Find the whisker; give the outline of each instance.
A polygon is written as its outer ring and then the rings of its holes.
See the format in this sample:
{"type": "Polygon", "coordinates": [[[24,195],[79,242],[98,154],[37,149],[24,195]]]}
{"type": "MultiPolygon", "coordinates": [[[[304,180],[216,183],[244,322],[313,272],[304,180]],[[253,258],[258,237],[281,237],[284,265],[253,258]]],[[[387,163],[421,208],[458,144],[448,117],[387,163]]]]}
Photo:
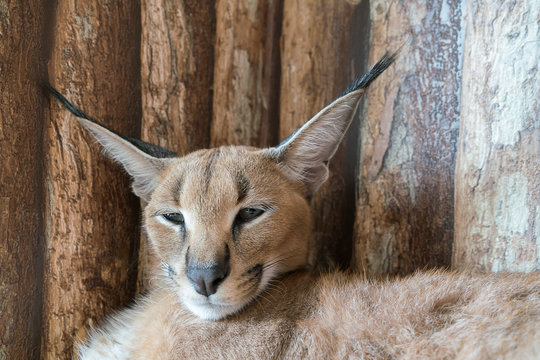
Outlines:
{"type": "Polygon", "coordinates": [[[266,307],[259,301],[258,296],[254,298],[254,300],[258,305],[260,310],[262,310],[265,314],[266,312],[266,307]]]}
{"type": "Polygon", "coordinates": [[[272,259],[265,264],[264,263],[263,268],[267,268],[268,267],[273,266],[278,263],[281,263],[288,260],[295,258],[303,257],[303,255],[289,255],[291,256],[287,256],[283,257],[279,256],[273,259],[272,259]]]}
{"type": "Polygon", "coordinates": [[[274,291],[278,293],[282,296],[284,296],[285,293],[283,288],[280,286],[269,282],[267,285],[267,289],[270,290],[274,291]]]}
{"type": "Polygon", "coordinates": [[[268,303],[276,302],[275,301],[275,299],[272,299],[272,301],[265,296],[266,294],[267,296],[267,294],[263,292],[264,293],[259,294],[257,297],[267,302],[268,303]]]}

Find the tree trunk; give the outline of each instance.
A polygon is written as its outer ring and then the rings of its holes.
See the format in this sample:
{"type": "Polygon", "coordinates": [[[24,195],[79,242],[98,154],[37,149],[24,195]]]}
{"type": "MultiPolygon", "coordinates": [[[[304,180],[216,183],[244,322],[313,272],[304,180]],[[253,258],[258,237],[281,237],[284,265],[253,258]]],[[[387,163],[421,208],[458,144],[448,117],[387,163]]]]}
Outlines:
{"type": "Polygon", "coordinates": [[[281,0],[274,0],[258,2],[234,2],[219,0],[216,7],[217,13],[214,83],[213,117],[211,131],[211,146],[233,145],[269,146],[277,140],[278,117],[278,103],[279,55],[278,48],[281,14],[281,0]]]}
{"type": "MultiPolygon", "coordinates": [[[[280,140],[285,138],[345,90],[355,74],[360,74],[359,58],[354,56],[356,48],[361,47],[361,34],[354,33],[356,19],[362,18],[359,5],[352,5],[345,1],[301,1],[285,0],[283,11],[280,111],[280,140]]],[[[354,167],[357,142],[354,128],[352,128],[330,164],[330,178],[314,197],[312,203],[314,218],[313,240],[310,245],[313,250],[310,261],[323,267],[336,264],[347,267],[352,253],[352,230],[354,219],[354,167]]]]}
{"type": "Polygon", "coordinates": [[[540,41],[540,2],[531,0],[516,2],[498,2],[473,1],[468,4],[466,12],[467,33],[465,46],[463,68],[462,110],[460,120],[460,138],[455,180],[456,198],[455,240],[452,264],[459,269],[473,267],[491,271],[527,271],[540,270],[540,100],[540,41]]]}
{"type": "Polygon", "coordinates": [[[462,49],[462,10],[459,2],[431,1],[400,1],[376,0],[370,2],[371,41],[370,48],[370,63],[374,63],[387,51],[394,51],[408,41],[397,61],[368,90],[363,111],[364,119],[360,130],[361,141],[360,172],[358,179],[357,217],[355,226],[356,252],[356,267],[368,274],[405,274],[420,268],[449,266],[451,258],[453,221],[453,181],[459,110],[460,78],[460,56],[462,49]]]}
{"type": "Polygon", "coordinates": [[[0,359],[39,359],[43,265],[43,237],[42,130],[45,114],[44,108],[45,102],[41,87],[46,78],[45,65],[47,53],[42,36],[46,33],[45,24],[47,20],[46,7],[41,1],[28,1],[23,7],[16,1],[6,1],[0,5],[0,155],[2,167],[0,174],[0,359]]]}
{"type": "MultiPolygon", "coordinates": [[[[182,155],[209,146],[209,132],[212,113],[212,86],[214,67],[215,12],[214,1],[204,1],[192,0],[177,2],[162,0],[143,0],[141,8],[142,12],[142,102],[143,108],[142,139],[161,146],[182,155]]],[[[143,234],[141,239],[138,290],[142,292],[146,287],[156,262],[143,234]]]]}
{"type": "MultiPolygon", "coordinates": [[[[77,122],[69,112],[53,101],[50,110],[51,120],[46,129],[47,153],[45,186],[47,190],[45,212],[46,230],[45,286],[42,348],[42,359],[71,359],[73,340],[84,335],[84,329],[89,325],[97,325],[104,314],[124,305],[134,295],[136,275],[136,252],[138,248],[139,210],[137,199],[131,194],[129,179],[121,169],[103,156],[97,143],[77,122]]],[[[140,101],[140,8],[137,2],[68,0],[59,2],[56,11],[56,36],[49,69],[50,82],[82,109],[114,130],[136,137],[139,133],[140,101]]]]}

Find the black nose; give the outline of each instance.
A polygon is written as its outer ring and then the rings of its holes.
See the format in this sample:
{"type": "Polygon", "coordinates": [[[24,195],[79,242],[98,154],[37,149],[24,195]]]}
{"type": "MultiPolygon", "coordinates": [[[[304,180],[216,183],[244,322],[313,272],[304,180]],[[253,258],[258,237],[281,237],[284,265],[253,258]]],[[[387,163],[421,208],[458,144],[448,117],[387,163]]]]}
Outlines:
{"type": "Polygon", "coordinates": [[[195,290],[200,294],[205,296],[209,296],[217,292],[219,286],[229,274],[229,266],[225,264],[215,264],[217,265],[205,266],[188,266],[186,270],[186,275],[193,285],[195,290]]]}

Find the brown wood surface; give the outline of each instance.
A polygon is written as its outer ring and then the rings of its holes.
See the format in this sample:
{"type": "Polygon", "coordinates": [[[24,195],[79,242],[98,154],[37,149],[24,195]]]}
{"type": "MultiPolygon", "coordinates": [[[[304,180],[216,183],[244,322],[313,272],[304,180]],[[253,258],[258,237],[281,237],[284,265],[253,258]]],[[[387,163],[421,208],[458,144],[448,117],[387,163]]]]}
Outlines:
{"type": "MultiPolygon", "coordinates": [[[[353,77],[361,72],[359,67],[360,59],[357,55],[362,43],[362,34],[354,31],[357,27],[356,21],[364,17],[358,5],[352,5],[345,1],[308,1],[284,0],[282,38],[280,112],[280,139],[282,140],[342,93],[350,83],[353,77]]],[[[349,263],[352,251],[352,230],[354,219],[354,170],[356,159],[357,136],[353,126],[330,164],[330,178],[314,197],[312,203],[314,218],[314,234],[311,246],[313,250],[311,261],[323,266],[338,264],[345,267],[349,263]]]]}
{"type": "MultiPolygon", "coordinates": [[[[209,146],[210,138],[210,126],[212,114],[212,102],[214,63],[215,21],[215,5],[213,1],[190,0],[173,2],[165,0],[143,0],[141,4],[142,32],[141,48],[142,60],[141,68],[142,114],[141,134],[143,140],[156,144],[182,155],[209,146]]],[[[156,263],[143,232],[141,239],[139,260],[138,292],[144,291],[150,280],[156,263]]]]}
{"type": "Polygon", "coordinates": [[[216,33],[213,113],[211,131],[211,146],[233,145],[247,145],[263,147],[276,144],[278,127],[279,55],[278,50],[281,15],[281,0],[261,1],[241,1],[233,2],[225,0],[218,0],[216,6],[217,18],[216,33]]]}
{"type": "Polygon", "coordinates": [[[361,153],[359,164],[357,210],[355,229],[356,251],[356,267],[370,275],[403,273],[409,273],[417,269],[433,267],[445,267],[450,265],[453,233],[453,185],[459,111],[460,75],[460,56],[462,49],[462,10],[459,2],[431,1],[399,1],[378,0],[370,2],[370,63],[374,62],[388,50],[392,52],[408,41],[400,57],[369,89],[362,112],[365,118],[361,127],[361,153]]]}
{"type": "Polygon", "coordinates": [[[213,1],[189,1],[143,0],[141,4],[142,18],[142,40],[141,44],[142,62],[141,72],[142,80],[142,100],[143,110],[142,139],[156,144],[182,155],[195,150],[208,147],[209,141],[209,129],[212,110],[212,84],[214,65],[215,11],[213,1]]]}
{"type": "Polygon", "coordinates": [[[540,3],[530,0],[520,2],[385,0],[360,1],[282,0],[233,2],[144,0],[140,1],[87,0],[13,1],[0,1],[0,210],[0,359],[71,359],[73,340],[84,336],[87,325],[98,325],[105,314],[125,306],[136,292],[138,270],[140,292],[147,286],[148,249],[139,249],[140,207],[121,168],[102,156],[99,146],[57,102],[48,103],[39,86],[48,81],[84,110],[116,131],[152,142],[183,155],[196,149],[227,144],[275,145],[343,92],[349,83],[384,54],[408,42],[398,60],[369,88],[356,120],[331,164],[331,178],[311,202],[314,214],[313,261],[323,266],[350,263],[368,275],[401,274],[428,267],[477,268],[492,271],[540,271],[540,208],[539,33],[540,3]]]}
{"type": "Polygon", "coordinates": [[[23,8],[17,0],[0,2],[0,161],[2,168],[0,172],[0,359],[39,359],[43,268],[43,217],[42,213],[43,197],[42,170],[42,126],[45,116],[46,101],[40,85],[46,80],[46,62],[47,51],[45,44],[46,5],[41,1],[28,1],[23,8]]]}
{"type": "Polygon", "coordinates": [[[471,267],[489,271],[540,271],[540,35],[540,2],[529,0],[517,2],[498,1],[494,2],[476,1],[468,4],[466,12],[466,34],[463,67],[463,86],[461,99],[460,138],[456,170],[455,231],[453,266],[460,269],[471,267]]]}
{"type": "MultiPolygon", "coordinates": [[[[51,102],[50,112],[51,120],[46,127],[46,163],[45,186],[47,194],[45,210],[45,231],[46,245],[42,350],[41,357],[45,359],[71,359],[74,338],[84,335],[84,329],[89,325],[98,325],[104,315],[123,306],[132,298],[135,288],[140,215],[138,202],[131,192],[128,176],[117,166],[103,156],[95,140],[80,126],[72,115],[55,102],[51,102]]],[[[140,7],[136,1],[90,1],[71,0],[58,2],[56,9],[55,41],[49,65],[50,82],[82,109],[111,128],[137,138],[139,133],[141,111],[140,94],[140,7]]]]}

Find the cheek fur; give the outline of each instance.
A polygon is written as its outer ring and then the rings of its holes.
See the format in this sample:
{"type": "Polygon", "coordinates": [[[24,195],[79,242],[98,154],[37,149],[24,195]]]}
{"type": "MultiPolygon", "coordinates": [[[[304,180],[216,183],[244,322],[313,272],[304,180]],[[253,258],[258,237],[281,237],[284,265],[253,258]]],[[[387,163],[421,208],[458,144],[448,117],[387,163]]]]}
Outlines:
{"type": "Polygon", "coordinates": [[[160,259],[165,260],[172,254],[178,253],[182,249],[186,236],[185,231],[176,226],[172,226],[166,223],[167,220],[163,219],[160,217],[153,217],[147,220],[146,229],[148,239],[151,245],[160,259]]]}

